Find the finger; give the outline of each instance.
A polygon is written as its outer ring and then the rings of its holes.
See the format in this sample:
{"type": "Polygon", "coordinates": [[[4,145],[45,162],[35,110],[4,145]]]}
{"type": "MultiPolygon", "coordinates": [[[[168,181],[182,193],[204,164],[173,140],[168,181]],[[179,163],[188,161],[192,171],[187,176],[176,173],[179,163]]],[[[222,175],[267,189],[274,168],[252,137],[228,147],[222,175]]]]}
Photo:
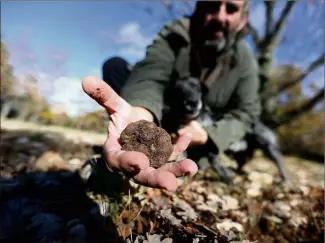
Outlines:
{"type": "Polygon", "coordinates": [[[111,142],[109,137],[107,141],[104,145],[104,158],[109,168],[112,170],[125,172],[131,175],[133,175],[137,174],[142,170],[144,170],[148,168],[150,164],[149,161],[148,157],[144,154],[140,152],[134,151],[124,151],[120,149],[120,145],[116,142],[115,143],[111,142]]]}
{"type": "Polygon", "coordinates": [[[197,164],[193,161],[189,159],[185,159],[175,163],[168,163],[159,168],[159,170],[164,170],[172,173],[177,177],[179,177],[187,175],[193,175],[197,173],[198,172],[198,168],[197,164]]]}
{"type": "Polygon", "coordinates": [[[146,169],[137,174],[134,178],[135,181],[140,184],[146,186],[152,187],[154,188],[165,189],[169,191],[174,192],[176,191],[178,187],[178,183],[177,179],[174,174],[168,171],[156,169],[150,167],[146,169]]]}
{"type": "Polygon", "coordinates": [[[174,146],[174,149],[169,159],[169,160],[173,160],[177,159],[177,158],[180,154],[186,150],[191,141],[192,137],[191,133],[186,132],[179,136],[179,137],[176,142],[174,146]]]}
{"type": "Polygon", "coordinates": [[[177,132],[178,135],[180,136],[184,133],[186,132],[186,128],[181,128],[183,129],[179,129],[177,132]]]}
{"type": "Polygon", "coordinates": [[[130,114],[131,110],[131,106],[123,99],[105,82],[99,78],[94,76],[88,76],[83,79],[82,83],[82,87],[85,93],[86,93],[103,107],[106,109],[109,114],[114,114],[112,113],[116,112],[127,114],[130,114]]]}

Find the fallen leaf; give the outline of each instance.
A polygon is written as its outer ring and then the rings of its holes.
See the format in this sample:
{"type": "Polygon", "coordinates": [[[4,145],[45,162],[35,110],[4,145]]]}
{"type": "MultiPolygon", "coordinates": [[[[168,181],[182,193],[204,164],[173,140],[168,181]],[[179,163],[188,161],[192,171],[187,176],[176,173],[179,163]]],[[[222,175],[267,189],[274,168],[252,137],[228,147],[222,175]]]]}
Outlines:
{"type": "Polygon", "coordinates": [[[271,207],[272,212],[278,217],[283,219],[287,219],[291,217],[291,209],[290,205],[284,202],[280,201],[276,201],[271,207]]]}
{"type": "Polygon", "coordinates": [[[240,224],[236,222],[231,221],[230,219],[227,219],[220,223],[217,223],[216,226],[219,230],[228,232],[230,230],[233,228],[234,228],[240,232],[243,232],[244,230],[243,226],[240,224]]]}
{"type": "Polygon", "coordinates": [[[267,186],[272,185],[273,181],[273,176],[267,173],[260,172],[254,171],[253,171],[248,175],[248,179],[255,184],[257,184],[261,186],[267,186]]]}
{"type": "Polygon", "coordinates": [[[179,197],[174,196],[173,199],[173,203],[174,207],[175,207],[181,210],[182,211],[177,211],[177,215],[181,216],[185,221],[192,220],[197,220],[198,218],[198,216],[194,209],[186,202],[185,201],[178,198],[179,197]]]}
{"type": "Polygon", "coordinates": [[[176,217],[172,215],[171,209],[164,209],[166,210],[161,210],[160,213],[161,216],[165,218],[173,225],[179,225],[181,224],[181,220],[176,218],[176,217]]]}

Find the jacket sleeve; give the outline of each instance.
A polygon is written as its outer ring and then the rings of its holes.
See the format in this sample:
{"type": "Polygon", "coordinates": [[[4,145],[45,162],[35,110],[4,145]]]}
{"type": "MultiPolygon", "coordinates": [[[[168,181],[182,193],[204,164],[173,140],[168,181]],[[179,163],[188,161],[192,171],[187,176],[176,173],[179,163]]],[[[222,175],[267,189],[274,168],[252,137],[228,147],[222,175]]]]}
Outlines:
{"type": "Polygon", "coordinates": [[[127,102],[133,106],[137,106],[145,108],[151,112],[154,116],[156,123],[160,124],[162,116],[163,102],[163,96],[164,90],[168,83],[172,72],[175,55],[167,39],[162,29],[158,34],[151,44],[147,48],[146,55],[144,59],[135,65],[126,84],[122,90],[121,95],[127,102]]]}
{"type": "Polygon", "coordinates": [[[258,66],[254,56],[250,53],[244,57],[245,63],[240,71],[241,75],[234,93],[231,97],[229,108],[222,117],[222,118],[212,125],[205,128],[208,134],[210,142],[212,141],[217,147],[219,151],[224,151],[232,143],[239,140],[250,130],[253,122],[260,117],[261,110],[259,90],[258,66]]]}

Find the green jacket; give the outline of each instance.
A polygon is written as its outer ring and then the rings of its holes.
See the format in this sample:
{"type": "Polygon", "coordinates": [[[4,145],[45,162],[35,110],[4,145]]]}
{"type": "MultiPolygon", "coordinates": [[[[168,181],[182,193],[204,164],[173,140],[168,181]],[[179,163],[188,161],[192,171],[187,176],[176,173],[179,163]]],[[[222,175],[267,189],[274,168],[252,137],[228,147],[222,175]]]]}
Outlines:
{"type": "MultiPolygon", "coordinates": [[[[160,124],[164,102],[164,92],[170,81],[192,75],[199,74],[200,78],[207,81],[208,91],[205,101],[213,108],[217,110],[222,114],[222,118],[209,127],[205,127],[209,137],[217,146],[220,151],[224,151],[232,142],[237,141],[243,137],[250,128],[253,121],[259,117],[260,113],[260,99],[258,93],[259,86],[258,73],[258,66],[255,58],[250,50],[243,40],[240,40],[233,49],[222,57],[218,58],[218,63],[211,68],[208,64],[204,64],[194,61],[191,40],[189,34],[190,19],[187,17],[183,17],[164,26],[152,43],[147,48],[146,57],[134,66],[126,86],[122,89],[121,96],[132,105],[144,107],[153,113],[157,123],[160,124]],[[214,69],[209,77],[205,79],[205,74],[214,69]],[[228,60],[230,65],[223,65],[228,60]],[[199,63],[201,66],[198,73],[199,63]]],[[[201,58],[196,60],[205,60],[201,58]]]]}

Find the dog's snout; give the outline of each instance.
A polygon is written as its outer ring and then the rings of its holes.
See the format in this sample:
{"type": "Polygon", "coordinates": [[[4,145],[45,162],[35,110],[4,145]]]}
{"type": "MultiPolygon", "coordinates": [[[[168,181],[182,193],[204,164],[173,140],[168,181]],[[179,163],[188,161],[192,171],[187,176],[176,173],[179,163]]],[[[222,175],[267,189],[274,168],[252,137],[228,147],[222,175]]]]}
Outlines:
{"type": "Polygon", "coordinates": [[[185,102],[185,108],[188,110],[192,110],[196,108],[197,106],[197,102],[192,100],[188,100],[186,101],[185,102]]]}

